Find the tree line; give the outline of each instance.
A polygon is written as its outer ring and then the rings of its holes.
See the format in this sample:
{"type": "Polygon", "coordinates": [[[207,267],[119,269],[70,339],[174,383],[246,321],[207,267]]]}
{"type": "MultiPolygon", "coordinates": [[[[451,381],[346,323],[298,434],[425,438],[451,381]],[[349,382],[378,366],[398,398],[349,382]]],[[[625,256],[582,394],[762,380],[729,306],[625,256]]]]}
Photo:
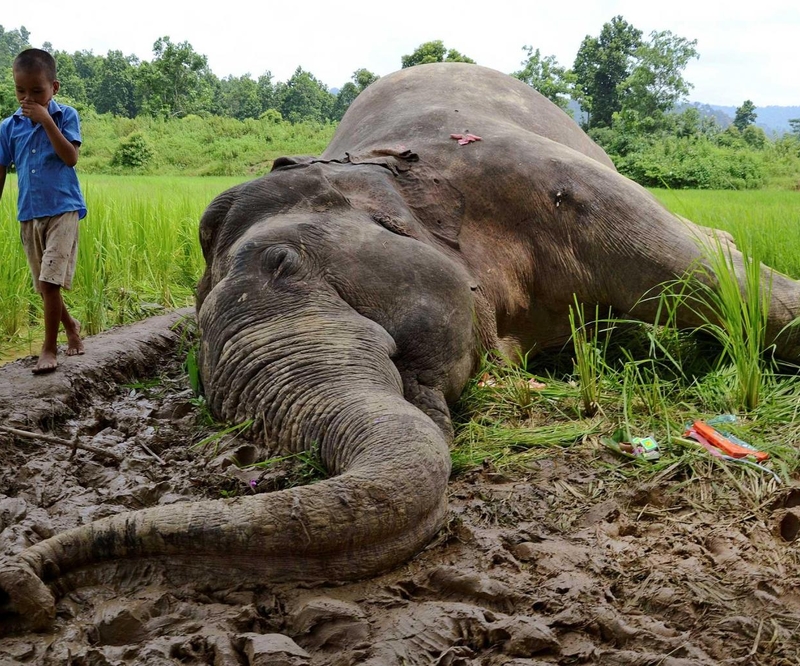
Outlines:
{"type": "MultiPolygon", "coordinates": [[[[165,35],[154,42],[152,61],[140,61],[138,57],[111,50],[104,56],[88,51],[69,52],[54,49],[48,41],[41,47],[53,54],[57,62],[62,96],[77,104],[105,113],[131,118],[141,115],[171,117],[190,115],[221,115],[239,119],[256,118],[269,111],[277,111],[286,121],[337,121],[357,95],[379,77],[366,69],[358,69],[336,95],[311,73],[299,67],[286,82],[276,82],[269,70],[254,78],[249,74],[219,78],[209,69],[207,57],[196,52],[188,41],[177,43],[165,35]]],[[[599,37],[585,37],[570,71],[558,65],[553,56],[542,57],[538,49],[523,47],[528,56],[521,70],[512,74],[532,86],[564,108],[570,98],[577,100],[587,115],[586,127],[610,126],[614,112],[631,109],[643,115],[668,111],[691,87],[681,75],[688,61],[697,55],[695,43],[667,32],[653,33],[646,42],[640,32],[619,16],[604,25],[599,37]]],[[[0,25],[0,111],[5,116],[16,107],[9,67],[16,53],[29,46],[30,32],[24,27],[7,31],[0,25]]],[[[472,59],[437,40],[420,45],[412,54],[400,57],[401,68],[430,62],[455,61],[474,63],[472,59]]]]}
{"type": "MultiPolygon", "coordinates": [[[[358,94],[379,77],[365,68],[357,69],[350,80],[335,94],[312,74],[299,66],[287,81],[277,83],[269,70],[255,78],[249,74],[219,78],[209,69],[207,57],[196,52],[189,42],[174,43],[167,35],[155,40],[152,61],[141,61],[135,56],[112,50],[104,56],[88,51],[69,52],[54,49],[48,41],[41,47],[55,55],[63,97],[77,105],[120,116],[182,117],[188,115],[219,115],[243,120],[276,111],[287,121],[337,122],[358,94]]],[[[666,31],[652,32],[648,38],[618,15],[604,25],[597,37],[587,35],[581,44],[571,69],[560,66],[554,56],[543,56],[531,46],[522,47],[527,56],[520,70],[512,73],[566,110],[571,99],[577,101],[584,114],[581,119],[586,130],[613,127],[616,116],[623,116],[628,124],[634,119],[658,124],[694,87],[682,75],[687,64],[698,55],[695,42],[666,31]]],[[[0,24],[0,115],[7,116],[17,107],[10,67],[15,54],[29,46],[30,32],[24,27],[6,31],[0,24]]],[[[411,54],[400,57],[401,68],[441,61],[476,62],[456,50],[446,48],[441,40],[422,44],[411,54]]],[[[755,108],[748,99],[743,105],[742,121],[736,123],[741,131],[756,120],[755,108]]]]}
{"type": "MultiPolygon", "coordinates": [[[[357,69],[349,80],[335,94],[311,73],[299,66],[287,81],[277,83],[269,70],[255,78],[249,74],[219,78],[209,69],[207,57],[196,52],[188,41],[176,43],[164,35],[153,44],[153,59],[148,62],[112,49],[104,56],[85,50],[72,53],[54,49],[48,41],[42,45],[56,60],[61,87],[59,96],[78,107],[89,108],[100,114],[110,113],[116,116],[131,118],[141,115],[169,118],[191,115],[232,117],[241,120],[261,117],[265,114],[292,122],[337,122],[355,97],[379,77],[365,68],[357,69]]],[[[0,118],[10,115],[18,106],[14,93],[11,65],[16,54],[29,46],[30,32],[24,27],[8,31],[0,24],[0,118]]],[[[445,49],[440,41],[422,45],[415,53],[401,57],[402,67],[439,60],[475,62],[455,51],[445,49]]]]}
{"type": "MultiPolygon", "coordinates": [[[[560,65],[554,55],[546,56],[532,46],[524,46],[520,69],[510,74],[533,87],[569,113],[573,113],[586,131],[608,152],[620,170],[644,184],[677,187],[755,186],[764,179],[758,174],[769,161],[747,153],[776,147],[784,158],[800,157],[800,119],[790,122],[796,136],[774,141],[755,125],[758,112],[750,99],[742,103],[731,126],[726,128],[692,106],[681,105],[693,86],[683,77],[687,64],[699,56],[696,42],[667,31],[653,31],[647,36],[620,16],[614,16],[595,36],[587,35],[581,43],[571,68],[560,65]]],[[[56,58],[61,86],[59,96],[85,114],[89,111],[118,118],[146,118],[227,117],[239,120],[260,119],[276,122],[335,124],[358,95],[379,77],[365,68],[358,69],[336,93],[300,66],[286,82],[276,81],[269,70],[255,78],[249,74],[219,78],[210,70],[206,56],[196,52],[188,42],[175,43],[167,35],[156,40],[150,62],[111,49],[104,57],[85,50],[71,53],[54,49],[49,42],[41,46],[56,58]]],[[[30,33],[23,27],[7,31],[0,25],[0,118],[17,109],[10,64],[17,53],[29,46],[30,33]]],[[[399,61],[403,68],[431,62],[453,61],[475,63],[471,58],[437,40],[424,43],[399,61]]]]}

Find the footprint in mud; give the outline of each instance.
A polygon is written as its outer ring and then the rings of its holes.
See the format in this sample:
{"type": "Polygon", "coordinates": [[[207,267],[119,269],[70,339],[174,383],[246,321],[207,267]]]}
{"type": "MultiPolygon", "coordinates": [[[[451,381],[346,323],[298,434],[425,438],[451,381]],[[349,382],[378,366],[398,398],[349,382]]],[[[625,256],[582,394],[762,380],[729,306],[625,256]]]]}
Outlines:
{"type": "Polygon", "coordinates": [[[779,522],[779,529],[781,537],[787,542],[791,542],[795,541],[800,533],[800,510],[794,509],[788,509],[779,522]]]}
{"type": "Polygon", "coordinates": [[[772,505],[773,511],[778,512],[777,525],[777,530],[783,540],[790,543],[795,541],[800,535],[800,488],[792,488],[780,496],[772,505]]]}

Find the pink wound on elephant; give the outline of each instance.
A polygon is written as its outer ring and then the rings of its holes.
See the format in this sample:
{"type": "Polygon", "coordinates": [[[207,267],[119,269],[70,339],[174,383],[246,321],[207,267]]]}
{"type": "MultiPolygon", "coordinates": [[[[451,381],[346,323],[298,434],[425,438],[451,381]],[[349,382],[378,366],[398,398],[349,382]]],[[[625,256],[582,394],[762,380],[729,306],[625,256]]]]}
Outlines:
{"type": "Polygon", "coordinates": [[[481,137],[468,133],[466,134],[451,134],[450,137],[457,140],[459,145],[464,145],[468,144],[472,142],[481,141],[481,137]]]}

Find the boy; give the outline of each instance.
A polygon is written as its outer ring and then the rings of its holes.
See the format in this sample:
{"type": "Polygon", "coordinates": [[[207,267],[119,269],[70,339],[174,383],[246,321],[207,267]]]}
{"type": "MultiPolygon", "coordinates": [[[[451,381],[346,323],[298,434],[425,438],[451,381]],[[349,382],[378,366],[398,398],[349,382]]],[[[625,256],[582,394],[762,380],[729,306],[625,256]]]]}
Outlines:
{"type": "Polygon", "coordinates": [[[21,237],[36,288],[43,300],[45,335],[41,351],[32,373],[41,374],[54,371],[57,366],[57,339],[60,323],[64,326],[68,343],[67,355],[84,354],[84,348],[80,333],[80,323],[70,315],[62,299],[61,288],[70,289],[77,259],[78,223],[86,214],[86,207],[74,167],[77,162],[81,139],[79,116],[73,108],[56,102],[53,98],[61,86],[56,77],[56,62],[50,54],[40,49],[28,49],[18,54],[13,63],[13,77],[20,108],[0,125],[0,198],[3,191],[7,169],[11,163],[15,164],[18,177],[18,218],[21,223],[21,237]]]}

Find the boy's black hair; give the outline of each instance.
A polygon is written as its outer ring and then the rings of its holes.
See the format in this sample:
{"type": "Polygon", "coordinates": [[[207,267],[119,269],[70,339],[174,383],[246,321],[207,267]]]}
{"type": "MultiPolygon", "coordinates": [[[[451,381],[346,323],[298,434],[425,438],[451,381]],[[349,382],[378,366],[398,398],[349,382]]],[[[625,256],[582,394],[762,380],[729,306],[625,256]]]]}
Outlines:
{"type": "Polygon", "coordinates": [[[31,48],[19,53],[13,61],[13,68],[26,71],[35,70],[42,70],[51,82],[56,80],[57,76],[56,61],[50,53],[41,49],[31,48]]]}

